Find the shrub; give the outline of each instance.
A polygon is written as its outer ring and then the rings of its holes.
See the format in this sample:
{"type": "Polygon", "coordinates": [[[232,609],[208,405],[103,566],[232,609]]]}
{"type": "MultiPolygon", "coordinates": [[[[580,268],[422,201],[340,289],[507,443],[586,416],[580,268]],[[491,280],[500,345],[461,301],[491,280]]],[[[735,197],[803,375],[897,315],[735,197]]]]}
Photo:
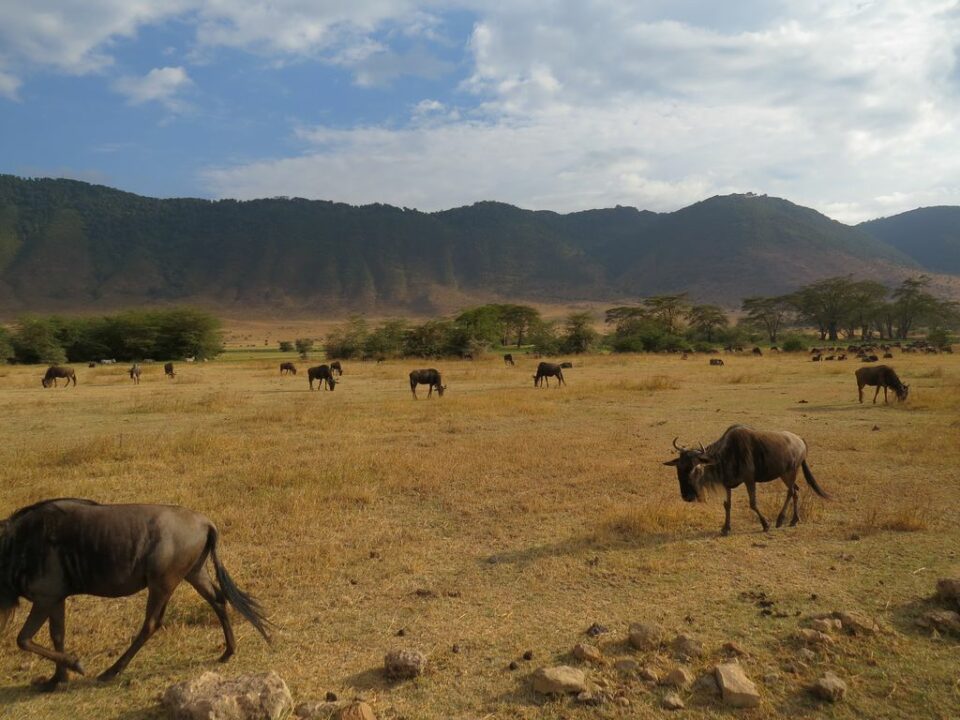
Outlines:
{"type": "Polygon", "coordinates": [[[794,335],[785,338],[781,346],[781,349],[786,352],[801,352],[806,351],[807,345],[803,338],[799,336],[794,335]]]}
{"type": "Polygon", "coordinates": [[[278,342],[279,350],[284,353],[293,352],[294,348],[294,344],[293,341],[286,340],[278,342]]]}

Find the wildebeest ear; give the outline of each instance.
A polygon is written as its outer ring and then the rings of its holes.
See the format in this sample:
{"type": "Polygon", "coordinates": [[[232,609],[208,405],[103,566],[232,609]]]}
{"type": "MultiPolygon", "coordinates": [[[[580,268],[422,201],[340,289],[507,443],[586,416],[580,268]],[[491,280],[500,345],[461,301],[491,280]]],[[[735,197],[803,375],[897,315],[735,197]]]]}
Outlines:
{"type": "Polygon", "coordinates": [[[716,462],[715,458],[713,458],[706,454],[702,453],[697,455],[697,459],[701,464],[708,465],[712,464],[716,462]]]}
{"type": "Polygon", "coordinates": [[[677,466],[679,463],[680,458],[675,458],[667,462],[662,463],[666,466],[677,466]]]}

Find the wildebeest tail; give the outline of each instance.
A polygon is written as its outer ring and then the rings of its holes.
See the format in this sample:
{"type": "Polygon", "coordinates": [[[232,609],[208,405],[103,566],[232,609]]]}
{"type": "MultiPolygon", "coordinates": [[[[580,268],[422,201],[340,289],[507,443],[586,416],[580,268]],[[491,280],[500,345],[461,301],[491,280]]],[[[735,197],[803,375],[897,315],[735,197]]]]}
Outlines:
{"type": "Polygon", "coordinates": [[[208,548],[214,565],[217,581],[228,602],[245,618],[252,624],[269,644],[271,639],[267,627],[271,624],[267,618],[264,610],[258,601],[251,595],[240,590],[236,585],[218,557],[216,549],[218,535],[216,529],[211,526],[208,537],[208,548]]]}
{"type": "Polygon", "coordinates": [[[830,499],[830,495],[823,490],[818,484],[811,471],[805,459],[801,466],[804,477],[811,488],[820,496],[826,499],[830,499]]]}

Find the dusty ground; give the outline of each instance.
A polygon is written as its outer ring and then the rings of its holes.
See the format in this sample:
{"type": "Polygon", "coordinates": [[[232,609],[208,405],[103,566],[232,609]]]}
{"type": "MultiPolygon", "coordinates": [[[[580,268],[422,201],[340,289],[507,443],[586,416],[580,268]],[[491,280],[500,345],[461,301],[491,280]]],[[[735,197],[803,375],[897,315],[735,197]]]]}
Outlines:
{"type": "MultiPolygon", "coordinates": [[[[213,614],[188,586],[177,591],[167,615],[167,626],[150,641],[115,685],[77,677],[56,695],[37,695],[28,683],[52,670],[50,663],[16,650],[13,629],[2,636],[0,718],[159,717],[156,696],[169,684],[209,670],[281,672],[297,699],[364,696],[382,718],[660,718],[661,690],[621,676],[610,666],[589,671],[629,700],[630,706],[580,707],[567,700],[542,701],[529,691],[529,673],[539,665],[570,661],[569,651],[593,622],[610,629],[596,640],[611,661],[629,657],[667,670],[677,664],[668,651],[655,656],[631,651],[624,642],[629,623],[650,619],[702,638],[708,653],[690,666],[697,675],[720,659],[722,643],[734,639],[750,653],[742,662],[763,693],[763,705],[742,717],[960,717],[957,639],[931,637],[912,626],[940,576],[960,573],[960,441],[960,362],[953,356],[899,356],[892,362],[912,388],[908,404],[858,405],[852,363],[811,363],[804,357],[727,357],[724,368],[708,368],[706,357],[578,357],[563,389],[533,389],[531,358],[505,369],[498,359],[422,363],[442,370],[450,388],[443,399],[412,401],[405,377],[417,362],[350,363],[336,392],[308,392],[306,376],[279,377],[279,354],[179,367],[176,381],[165,380],[160,365],[144,366],[143,383],[132,387],[123,367],[78,368],[78,388],[42,390],[39,368],[1,367],[0,516],[46,496],[84,496],[107,502],[181,503],[208,514],[220,527],[222,558],[241,587],[258,595],[280,628],[271,649],[238,617],[239,654],[225,667],[216,666],[223,639],[213,614]],[[671,457],[671,440],[710,442],[734,421],[795,431],[808,440],[812,472],[835,499],[825,502],[804,489],[801,526],[762,533],[741,489],[734,494],[733,535],[718,537],[723,514],[719,496],[706,504],[682,504],[674,471],[660,464],[671,457]],[[805,615],[852,608],[877,616],[889,631],[874,638],[838,637],[835,647],[802,666],[793,634],[805,615]],[[388,685],[378,672],[385,650],[417,647],[430,654],[432,669],[419,681],[388,685]],[[850,686],[846,702],[824,708],[804,688],[826,668],[839,673],[850,686]],[[759,608],[761,593],[774,604],[759,608]]],[[[67,646],[96,674],[124,649],[141,622],[143,596],[117,600],[78,597],[67,602],[67,646]]],[[[685,692],[685,718],[731,717],[710,695],[685,692]]],[[[775,517],[784,490],[771,484],[759,492],[766,515],[775,517]]]]}

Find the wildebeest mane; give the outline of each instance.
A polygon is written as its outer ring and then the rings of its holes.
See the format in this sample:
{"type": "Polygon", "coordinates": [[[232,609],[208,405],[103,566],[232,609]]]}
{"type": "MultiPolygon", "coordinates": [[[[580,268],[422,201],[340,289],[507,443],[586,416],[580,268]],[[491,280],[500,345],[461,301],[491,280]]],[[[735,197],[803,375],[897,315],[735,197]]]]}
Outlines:
{"type": "Polygon", "coordinates": [[[62,502],[71,502],[88,505],[101,505],[98,502],[88,499],[69,497],[61,497],[59,498],[47,499],[19,509],[12,514],[7,520],[12,521],[16,520],[27,514],[50,505],[62,502]]]}

